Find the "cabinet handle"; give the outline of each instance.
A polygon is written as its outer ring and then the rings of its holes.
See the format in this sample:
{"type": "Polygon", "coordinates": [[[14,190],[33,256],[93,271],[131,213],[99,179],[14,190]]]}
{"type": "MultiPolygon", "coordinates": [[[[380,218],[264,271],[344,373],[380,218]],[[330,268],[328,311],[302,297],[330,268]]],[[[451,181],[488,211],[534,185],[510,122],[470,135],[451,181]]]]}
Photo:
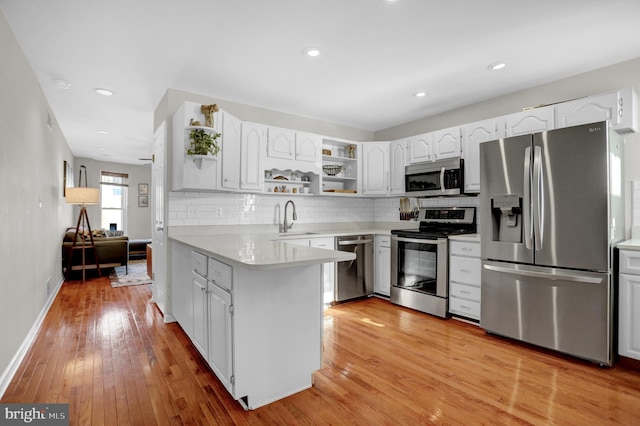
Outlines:
{"type": "Polygon", "coordinates": [[[465,273],[467,274],[471,272],[469,269],[461,269],[460,271],[461,273],[465,273]]]}
{"type": "Polygon", "coordinates": [[[470,295],[471,293],[470,291],[462,290],[460,292],[461,294],[470,295]]]}
{"type": "Polygon", "coordinates": [[[472,249],[469,247],[464,247],[461,250],[466,252],[470,252],[472,249]]]}

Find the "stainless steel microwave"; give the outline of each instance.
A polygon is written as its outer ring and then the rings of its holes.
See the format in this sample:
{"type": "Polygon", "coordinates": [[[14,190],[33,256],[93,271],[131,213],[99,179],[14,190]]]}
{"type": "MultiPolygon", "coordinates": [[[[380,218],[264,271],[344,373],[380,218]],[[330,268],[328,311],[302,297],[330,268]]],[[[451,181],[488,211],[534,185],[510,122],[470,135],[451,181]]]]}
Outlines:
{"type": "Polygon", "coordinates": [[[407,195],[422,197],[442,196],[459,195],[464,193],[464,160],[459,158],[454,158],[432,162],[428,162],[413,164],[405,167],[405,191],[407,195]]]}

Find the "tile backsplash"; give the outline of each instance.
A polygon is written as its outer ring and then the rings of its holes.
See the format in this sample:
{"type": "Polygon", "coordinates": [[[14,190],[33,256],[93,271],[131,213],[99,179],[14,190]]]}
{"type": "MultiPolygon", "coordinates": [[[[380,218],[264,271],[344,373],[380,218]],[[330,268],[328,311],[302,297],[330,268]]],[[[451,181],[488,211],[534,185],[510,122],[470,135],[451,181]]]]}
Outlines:
{"type": "MultiPolygon", "coordinates": [[[[222,193],[171,192],[169,197],[168,226],[250,225],[275,225],[282,222],[285,204],[289,200],[294,200],[296,207],[298,223],[379,222],[399,222],[399,197],[372,198],[305,196],[286,196],[259,194],[222,193]]],[[[479,197],[448,197],[438,198],[411,199],[414,204],[420,202],[422,206],[479,206],[479,197]]]]}

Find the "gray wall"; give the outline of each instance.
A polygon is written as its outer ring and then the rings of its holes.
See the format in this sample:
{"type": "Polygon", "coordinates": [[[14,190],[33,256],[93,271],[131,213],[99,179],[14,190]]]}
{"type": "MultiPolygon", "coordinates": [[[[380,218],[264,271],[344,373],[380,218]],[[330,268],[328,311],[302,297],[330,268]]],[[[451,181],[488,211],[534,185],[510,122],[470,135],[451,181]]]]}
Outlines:
{"type": "MultiPolygon", "coordinates": [[[[132,239],[151,238],[151,228],[152,216],[151,207],[138,207],[138,183],[148,183],[150,192],[151,186],[151,165],[135,165],[96,161],[92,159],[77,157],[75,160],[75,167],[74,171],[75,181],[74,185],[78,185],[79,170],[81,165],[86,166],[87,172],[87,182],[89,187],[99,188],[100,177],[101,171],[106,171],[129,174],[128,182],[129,188],[128,194],[127,225],[127,235],[132,239]]],[[[99,205],[87,206],[90,222],[92,229],[99,229],[101,222],[101,211],[99,205]]],[[[73,213],[78,214],[78,208],[76,208],[73,213]]],[[[84,177],[82,181],[84,185],[84,177]]]]}
{"type": "Polygon", "coordinates": [[[63,161],[73,164],[73,156],[59,127],[54,120],[50,130],[47,124],[50,109],[31,67],[14,37],[2,13],[0,13],[0,51],[2,55],[2,64],[0,68],[0,153],[0,221],[0,270],[3,274],[0,285],[0,375],[4,372],[32,327],[48,299],[48,288],[53,289],[62,280],[61,265],[61,245],[63,231],[72,221],[72,206],[66,205],[63,195],[63,161]]]}

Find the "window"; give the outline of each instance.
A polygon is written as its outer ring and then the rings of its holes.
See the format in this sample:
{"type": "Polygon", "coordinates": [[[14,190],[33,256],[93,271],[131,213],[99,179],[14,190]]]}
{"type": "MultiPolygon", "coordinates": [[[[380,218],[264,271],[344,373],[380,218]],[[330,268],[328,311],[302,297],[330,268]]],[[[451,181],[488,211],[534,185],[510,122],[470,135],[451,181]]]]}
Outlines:
{"type": "Polygon", "coordinates": [[[101,213],[102,220],[101,224],[103,229],[112,230],[126,230],[127,225],[126,221],[127,213],[128,174],[102,171],[101,174],[101,213]]]}

